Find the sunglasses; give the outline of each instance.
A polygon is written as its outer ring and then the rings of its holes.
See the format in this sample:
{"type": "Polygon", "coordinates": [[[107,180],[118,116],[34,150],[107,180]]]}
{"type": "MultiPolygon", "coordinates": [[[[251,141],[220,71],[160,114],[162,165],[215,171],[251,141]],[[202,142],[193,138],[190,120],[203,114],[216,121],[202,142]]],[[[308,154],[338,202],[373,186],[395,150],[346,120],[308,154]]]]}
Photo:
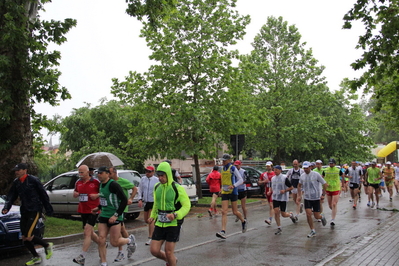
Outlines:
{"type": "Polygon", "coordinates": [[[149,173],[154,172],[150,170],[147,170],[144,172],[149,173]]]}

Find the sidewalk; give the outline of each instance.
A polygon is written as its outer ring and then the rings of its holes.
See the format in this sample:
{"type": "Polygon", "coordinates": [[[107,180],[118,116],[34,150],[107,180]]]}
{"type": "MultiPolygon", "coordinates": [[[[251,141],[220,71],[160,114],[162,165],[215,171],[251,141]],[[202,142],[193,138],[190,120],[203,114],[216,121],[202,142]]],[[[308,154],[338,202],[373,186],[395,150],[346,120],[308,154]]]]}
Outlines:
{"type": "Polygon", "coordinates": [[[379,227],[371,229],[367,234],[359,236],[358,238],[346,244],[344,248],[338,251],[316,265],[324,265],[328,266],[339,265],[363,266],[370,265],[368,266],[391,265],[399,265],[399,211],[398,213],[399,202],[394,202],[392,207],[385,208],[379,211],[392,211],[396,212],[393,216],[386,220],[381,222],[379,227]]]}

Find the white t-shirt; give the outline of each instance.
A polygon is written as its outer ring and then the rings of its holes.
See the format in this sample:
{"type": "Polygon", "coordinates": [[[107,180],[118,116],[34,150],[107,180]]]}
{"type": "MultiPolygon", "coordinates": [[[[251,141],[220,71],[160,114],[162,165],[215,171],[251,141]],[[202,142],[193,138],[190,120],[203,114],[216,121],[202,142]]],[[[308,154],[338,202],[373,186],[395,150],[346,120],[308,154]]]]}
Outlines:
{"type": "Polygon", "coordinates": [[[326,182],[322,176],[318,173],[314,171],[310,171],[309,175],[305,172],[300,176],[299,183],[302,184],[303,194],[304,199],[309,200],[319,200],[321,196],[322,192],[321,185],[325,184],[326,182]]]}

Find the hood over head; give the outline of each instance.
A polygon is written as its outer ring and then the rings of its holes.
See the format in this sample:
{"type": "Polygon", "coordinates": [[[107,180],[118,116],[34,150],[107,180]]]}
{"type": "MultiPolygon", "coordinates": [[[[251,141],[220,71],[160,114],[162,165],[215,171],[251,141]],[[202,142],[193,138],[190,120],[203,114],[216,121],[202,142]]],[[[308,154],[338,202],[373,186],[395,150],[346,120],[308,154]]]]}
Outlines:
{"type": "Polygon", "coordinates": [[[167,175],[167,185],[171,185],[173,181],[173,179],[171,167],[169,163],[167,162],[163,162],[159,164],[157,168],[157,171],[161,171],[166,173],[167,175]]]}

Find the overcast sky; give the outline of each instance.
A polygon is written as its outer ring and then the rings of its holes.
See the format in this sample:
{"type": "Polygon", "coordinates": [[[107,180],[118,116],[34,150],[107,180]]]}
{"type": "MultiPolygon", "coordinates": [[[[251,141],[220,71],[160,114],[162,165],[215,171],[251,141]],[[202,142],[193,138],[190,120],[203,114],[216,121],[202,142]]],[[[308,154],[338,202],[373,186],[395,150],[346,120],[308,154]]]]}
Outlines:
{"type": "MultiPolygon", "coordinates": [[[[111,79],[116,77],[122,80],[131,71],[145,72],[152,63],[148,58],[150,51],[147,47],[144,39],[139,37],[141,23],[125,13],[126,5],[125,0],[55,0],[45,5],[46,12],[40,14],[42,19],[48,20],[52,19],[61,20],[68,18],[73,18],[77,20],[77,27],[73,28],[67,35],[68,41],[60,46],[51,46],[51,49],[62,51],[59,69],[62,73],[59,81],[61,85],[67,87],[73,99],[61,102],[59,106],[53,108],[47,104],[40,104],[35,107],[36,111],[44,114],[51,118],[54,114],[58,114],[64,117],[70,115],[73,108],[79,108],[89,103],[93,106],[98,105],[101,98],[113,99],[110,90],[112,83],[111,79]]],[[[290,25],[295,24],[302,36],[301,42],[307,42],[307,49],[312,48],[314,57],[326,67],[324,74],[331,90],[336,90],[344,77],[352,78],[361,75],[351,69],[350,64],[360,57],[362,51],[354,50],[359,37],[363,32],[363,28],[359,24],[351,30],[342,30],[344,14],[351,9],[355,0],[251,0],[238,0],[237,7],[241,15],[251,15],[251,23],[247,26],[245,38],[235,46],[243,54],[249,53],[252,49],[251,44],[255,36],[266,22],[268,16],[281,17],[290,25]]]]}

